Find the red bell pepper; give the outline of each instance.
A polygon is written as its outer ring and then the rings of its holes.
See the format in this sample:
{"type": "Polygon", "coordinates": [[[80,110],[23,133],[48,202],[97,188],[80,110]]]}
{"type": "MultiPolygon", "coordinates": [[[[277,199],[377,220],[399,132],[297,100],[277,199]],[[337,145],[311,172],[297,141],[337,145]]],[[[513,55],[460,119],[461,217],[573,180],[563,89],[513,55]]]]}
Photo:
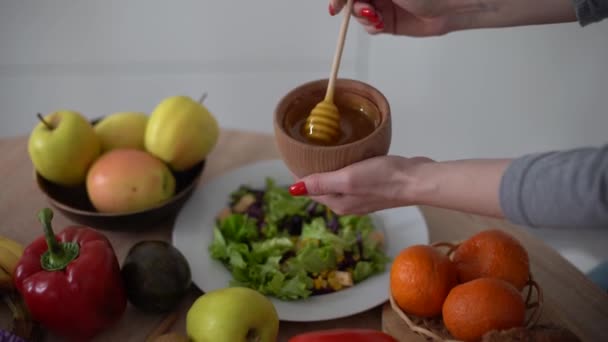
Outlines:
{"type": "Polygon", "coordinates": [[[55,236],[51,226],[53,212],[45,207],[38,215],[44,229],[44,234],[27,246],[15,270],[14,282],[33,318],[53,333],[71,341],[87,341],[118,320],[126,309],[127,301],[118,261],[112,246],[106,237],[92,228],[80,226],[67,227],[55,236]]]}
{"type": "Polygon", "coordinates": [[[398,342],[395,338],[381,331],[369,329],[331,329],[327,330],[323,330],[305,333],[294,336],[289,339],[288,342],[398,342]]]}

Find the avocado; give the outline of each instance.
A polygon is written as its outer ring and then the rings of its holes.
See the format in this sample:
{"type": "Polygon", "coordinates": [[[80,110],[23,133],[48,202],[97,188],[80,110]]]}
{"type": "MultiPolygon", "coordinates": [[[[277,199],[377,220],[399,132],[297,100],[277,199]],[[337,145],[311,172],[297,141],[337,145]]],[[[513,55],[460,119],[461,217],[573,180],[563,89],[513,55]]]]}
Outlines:
{"type": "Polygon", "coordinates": [[[189,265],[182,253],[166,241],[156,240],[138,242],[130,248],[122,266],[121,273],[129,302],[137,308],[146,312],[162,313],[170,311],[176,307],[191,287],[191,273],[189,265]]]}

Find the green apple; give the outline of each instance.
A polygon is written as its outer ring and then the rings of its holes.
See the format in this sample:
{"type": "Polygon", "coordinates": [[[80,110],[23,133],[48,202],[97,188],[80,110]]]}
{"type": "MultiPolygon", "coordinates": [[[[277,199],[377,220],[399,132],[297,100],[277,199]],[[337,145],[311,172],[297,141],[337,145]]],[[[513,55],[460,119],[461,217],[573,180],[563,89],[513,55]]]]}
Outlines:
{"type": "Polygon", "coordinates": [[[117,148],[101,155],[91,166],[87,175],[86,184],[87,194],[93,205],[99,212],[114,213],[122,213],[148,209],[165,201],[174,195],[176,188],[176,182],[175,178],[165,163],[145,151],[135,149],[117,148]]]}
{"type": "Polygon", "coordinates": [[[277,311],[271,301],[259,292],[253,289],[242,287],[229,287],[208,292],[198,298],[188,310],[186,318],[186,328],[188,337],[194,342],[275,342],[278,336],[279,322],[277,311]]]}
{"type": "Polygon", "coordinates": [[[216,119],[205,106],[189,97],[185,96],[172,96],[161,101],[150,115],[146,129],[144,142],[146,150],[167,163],[173,170],[180,171],[187,170],[207,157],[216,144],[219,136],[219,127],[216,119]]]}
{"type": "Polygon", "coordinates": [[[28,152],[35,169],[41,176],[54,183],[66,186],[73,186],[81,184],[85,181],[87,172],[90,166],[100,154],[100,141],[92,126],[81,113],[69,110],[58,110],[44,117],[38,113],[39,122],[34,128],[30,134],[28,142],[28,152]]]}
{"type": "Polygon", "coordinates": [[[116,112],[105,117],[94,125],[95,132],[98,134],[101,142],[101,152],[104,153],[113,149],[120,148],[132,148],[144,150],[144,136],[148,117],[145,113],[137,112],[116,112]]]}

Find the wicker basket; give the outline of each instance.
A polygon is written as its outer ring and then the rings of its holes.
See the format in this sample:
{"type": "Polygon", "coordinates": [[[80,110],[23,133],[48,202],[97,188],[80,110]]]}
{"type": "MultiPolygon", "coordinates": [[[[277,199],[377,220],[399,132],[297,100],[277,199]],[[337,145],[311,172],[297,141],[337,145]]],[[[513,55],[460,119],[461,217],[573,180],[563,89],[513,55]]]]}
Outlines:
{"type": "MultiPolygon", "coordinates": [[[[401,320],[406,323],[410,330],[425,337],[430,340],[446,342],[458,342],[452,337],[443,323],[441,317],[433,318],[425,318],[410,314],[406,314],[403,310],[400,309],[392,295],[389,287],[389,299],[391,307],[401,320]]],[[[538,324],[542,312],[543,300],[542,290],[538,284],[533,280],[532,273],[526,285],[522,290],[522,294],[525,294],[526,315],[525,326],[531,328],[538,324]]],[[[453,253],[458,247],[460,243],[438,242],[431,245],[439,249],[446,249],[446,255],[452,259],[453,253]]]]}

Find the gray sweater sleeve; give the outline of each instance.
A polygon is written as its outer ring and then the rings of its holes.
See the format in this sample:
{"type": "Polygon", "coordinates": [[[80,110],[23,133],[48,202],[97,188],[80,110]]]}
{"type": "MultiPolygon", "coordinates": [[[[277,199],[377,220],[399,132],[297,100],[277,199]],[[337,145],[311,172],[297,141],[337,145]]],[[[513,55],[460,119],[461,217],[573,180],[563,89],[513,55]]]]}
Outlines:
{"type": "Polygon", "coordinates": [[[578,21],[582,27],[593,23],[598,22],[608,17],[608,0],[572,0],[575,10],[578,21]]]}
{"type": "Polygon", "coordinates": [[[589,147],[563,151],[529,154],[513,160],[507,168],[502,178],[499,193],[501,207],[506,218],[514,223],[532,227],[608,228],[608,144],[597,148],[589,147]]]}

